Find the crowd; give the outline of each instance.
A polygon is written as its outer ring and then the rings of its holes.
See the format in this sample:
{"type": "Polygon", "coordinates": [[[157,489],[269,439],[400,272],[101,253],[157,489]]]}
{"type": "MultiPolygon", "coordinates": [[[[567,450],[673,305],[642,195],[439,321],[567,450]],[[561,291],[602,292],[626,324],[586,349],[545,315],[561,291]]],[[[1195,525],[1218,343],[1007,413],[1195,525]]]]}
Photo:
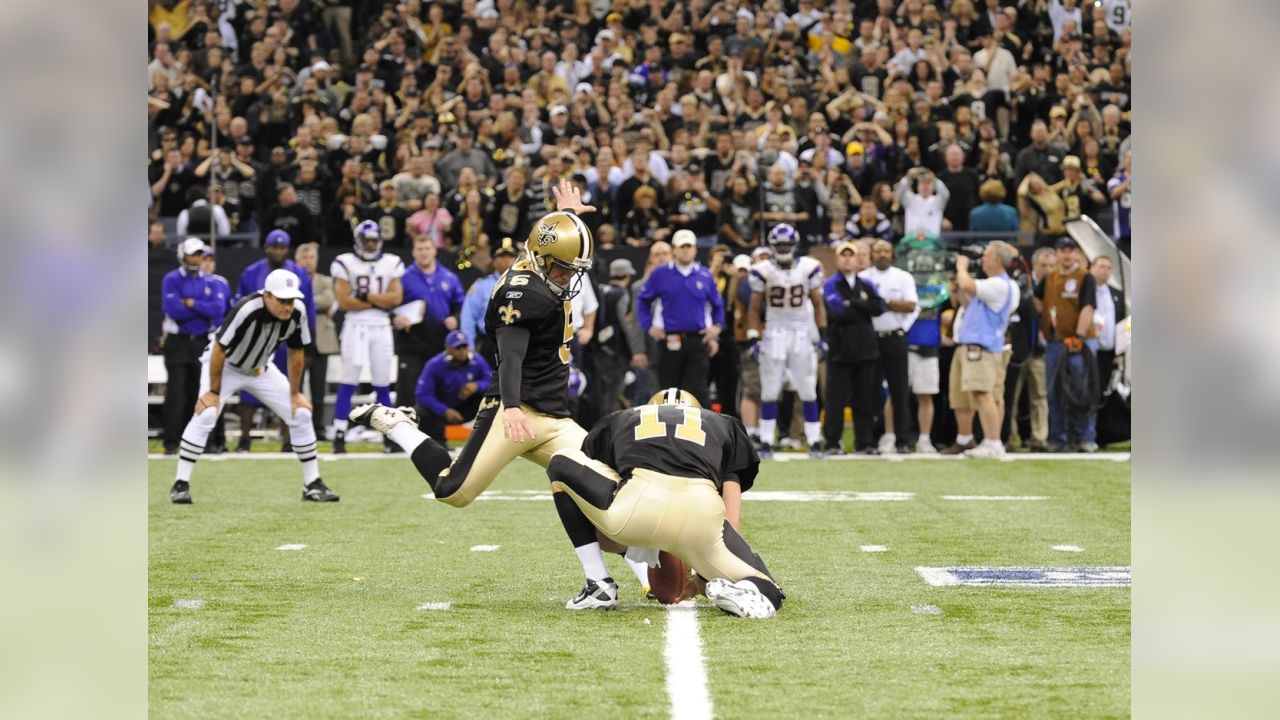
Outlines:
{"type": "MultiPolygon", "coordinates": [[[[882,421],[878,443],[859,437],[854,450],[925,451],[955,423],[953,451],[974,450],[974,436],[1020,438],[1030,447],[1094,449],[1088,418],[1109,375],[1123,302],[1103,292],[1106,260],[1092,269],[1066,238],[1065,223],[1089,215],[1130,254],[1132,14],[1127,0],[786,1],[669,3],[658,0],[387,2],[376,0],[281,0],[274,2],[151,0],[148,72],[150,243],[210,235],[265,248],[273,231],[284,231],[291,248],[352,248],[361,222],[375,222],[383,251],[405,257],[404,302],[422,301],[423,311],[393,314],[401,405],[416,394],[424,416],[455,422],[476,387],[433,379],[423,390],[424,367],[446,374],[462,364],[461,343],[493,365],[484,325],[484,299],[542,215],[554,208],[550,187],[569,180],[598,211],[585,214],[601,262],[572,310],[583,426],[619,403],[676,383],[759,429],[762,414],[815,422],[791,385],[761,408],[756,338],[750,338],[751,266],[764,258],[776,227],[794,227],[796,255],[824,256],[826,269],[861,275],[886,307],[868,318],[876,341],[826,363],[861,367],[847,382],[824,379],[828,450],[844,414],[830,411],[851,396],[859,434],[882,421]],[[893,272],[903,242],[960,236],[967,245],[1001,239],[1038,249],[1020,284],[999,375],[1003,428],[993,432],[985,400],[962,395],[950,377],[957,334],[945,309],[923,314],[910,283],[893,272]],[[610,254],[615,248],[648,254],[645,268],[610,254]],[[692,306],[663,295],[699,291],[692,306]],[[1095,358],[1101,370],[1083,374],[1085,357],[1095,358]]],[[[319,321],[343,321],[342,307],[330,300],[319,321]]],[[[956,304],[982,289],[975,284],[951,294],[956,304]]],[[[311,279],[333,275],[311,261],[311,279]]]]}

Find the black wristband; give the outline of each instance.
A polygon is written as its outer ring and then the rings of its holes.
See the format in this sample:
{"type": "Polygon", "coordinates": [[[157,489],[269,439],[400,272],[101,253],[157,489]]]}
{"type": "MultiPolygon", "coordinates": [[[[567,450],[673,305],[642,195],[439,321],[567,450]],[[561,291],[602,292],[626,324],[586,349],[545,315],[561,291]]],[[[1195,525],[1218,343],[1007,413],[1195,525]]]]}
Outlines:
{"type": "Polygon", "coordinates": [[[827,342],[827,327],[819,327],[818,331],[820,339],[823,343],[827,342]]]}

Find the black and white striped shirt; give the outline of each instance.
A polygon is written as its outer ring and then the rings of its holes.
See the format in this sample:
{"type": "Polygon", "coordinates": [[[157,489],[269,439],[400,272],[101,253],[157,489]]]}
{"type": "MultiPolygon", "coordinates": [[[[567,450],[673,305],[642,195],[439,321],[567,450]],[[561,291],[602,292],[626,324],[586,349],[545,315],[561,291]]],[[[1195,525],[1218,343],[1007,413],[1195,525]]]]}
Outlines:
{"type": "Polygon", "coordinates": [[[293,302],[294,311],[288,320],[282,321],[273,316],[266,307],[261,290],[243,298],[231,309],[215,337],[226,353],[226,364],[242,372],[251,372],[265,368],[281,342],[285,341],[292,350],[302,348],[312,342],[303,300],[297,298],[293,302]]]}

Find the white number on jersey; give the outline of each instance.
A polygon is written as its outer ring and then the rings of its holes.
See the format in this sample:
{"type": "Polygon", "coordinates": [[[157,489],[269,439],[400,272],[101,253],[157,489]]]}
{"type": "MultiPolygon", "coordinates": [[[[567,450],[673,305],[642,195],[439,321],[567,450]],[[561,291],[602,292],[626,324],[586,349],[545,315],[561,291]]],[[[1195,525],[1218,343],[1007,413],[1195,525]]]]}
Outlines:
{"type": "Polygon", "coordinates": [[[761,262],[752,267],[749,280],[752,291],[762,294],[766,311],[766,324],[771,327],[811,325],[814,321],[814,311],[810,296],[810,291],[821,286],[823,280],[820,266],[817,261],[807,257],[800,257],[788,268],[782,268],[772,261],[761,262]]]}

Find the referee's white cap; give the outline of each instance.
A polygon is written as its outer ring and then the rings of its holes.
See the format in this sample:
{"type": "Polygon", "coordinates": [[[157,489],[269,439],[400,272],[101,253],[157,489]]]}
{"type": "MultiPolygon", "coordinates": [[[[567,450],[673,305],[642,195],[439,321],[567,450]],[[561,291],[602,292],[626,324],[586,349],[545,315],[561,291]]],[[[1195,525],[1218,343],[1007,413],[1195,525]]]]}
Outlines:
{"type": "Polygon", "coordinates": [[[265,283],[264,290],[279,299],[293,299],[303,297],[300,280],[296,274],[284,268],[275,270],[268,274],[265,283]]]}

